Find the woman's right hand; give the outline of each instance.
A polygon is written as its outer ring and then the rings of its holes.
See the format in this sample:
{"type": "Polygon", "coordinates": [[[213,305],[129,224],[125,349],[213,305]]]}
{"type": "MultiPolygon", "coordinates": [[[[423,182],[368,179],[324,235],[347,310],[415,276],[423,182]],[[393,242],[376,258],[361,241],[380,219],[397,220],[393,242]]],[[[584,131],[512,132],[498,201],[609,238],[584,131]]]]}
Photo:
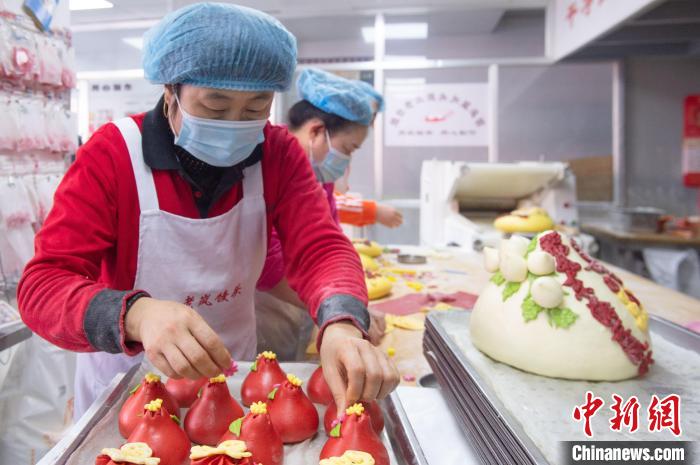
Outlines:
{"type": "Polygon", "coordinates": [[[376,211],[376,221],[381,224],[387,227],[391,228],[395,228],[399,226],[403,223],[403,217],[400,211],[393,207],[388,205],[382,204],[377,204],[376,211]]]}
{"type": "Polygon", "coordinates": [[[159,300],[147,297],[141,297],[132,304],[125,317],[126,340],[139,342],[143,345],[146,356],[156,368],[169,377],[197,379],[203,377],[213,377],[230,368],[233,359],[219,337],[196,311],[185,305],[176,302],[159,300]]]}

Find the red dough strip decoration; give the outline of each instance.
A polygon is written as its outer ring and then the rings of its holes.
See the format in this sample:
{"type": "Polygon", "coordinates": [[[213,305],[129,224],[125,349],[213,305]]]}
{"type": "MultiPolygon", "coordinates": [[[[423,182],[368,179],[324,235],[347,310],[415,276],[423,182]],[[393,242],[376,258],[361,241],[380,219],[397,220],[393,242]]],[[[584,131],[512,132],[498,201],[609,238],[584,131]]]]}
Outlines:
{"type": "MultiPolygon", "coordinates": [[[[652,352],[649,348],[648,343],[643,343],[633,336],[629,329],[625,329],[619,317],[610,303],[599,301],[592,288],[585,287],[582,281],[577,278],[578,273],[582,268],[580,264],[568,259],[569,247],[563,244],[559,233],[552,232],[540,238],[541,249],[555,257],[557,271],[565,274],[567,278],[564,285],[574,290],[575,296],[579,301],[586,299],[588,308],[595,319],[612,331],[612,340],[618,343],[632,363],[638,366],[638,375],[643,375],[649,370],[649,365],[653,363],[652,352]]],[[[572,240],[572,248],[588,263],[590,269],[605,275],[604,279],[609,288],[614,292],[612,283],[616,283],[618,292],[620,281],[614,274],[610,273],[601,265],[593,260],[581,250],[578,245],[572,240]],[[602,268],[603,272],[596,271],[602,268]],[[605,280],[609,275],[609,279],[605,280]]]]}

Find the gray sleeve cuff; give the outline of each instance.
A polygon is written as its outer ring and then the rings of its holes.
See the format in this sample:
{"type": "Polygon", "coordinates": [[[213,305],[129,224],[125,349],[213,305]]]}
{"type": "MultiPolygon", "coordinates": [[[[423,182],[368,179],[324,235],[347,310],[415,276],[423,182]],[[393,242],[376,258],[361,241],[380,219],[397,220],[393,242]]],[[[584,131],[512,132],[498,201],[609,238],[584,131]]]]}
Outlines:
{"type": "Polygon", "coordinates": [[[130,305],[139,297],[149,295],[141,291],[119,291],[111,289],[104,289],[96,294],[92,299],[89,304],[84,317],[83,326],[87,339],[96,350],[111,353],[127,353],[131,355],[139,351],[139,347],[127,347],[125,340],[124,327],[124,317],[130,305]]]}
{"type": "Polygon", "coordinates": [[[347,320],[354,324],[366,337],[370,323],[370,317],[366,305],[354,296],[343,294],[337,294],[329,297],[322,301],[317,313],[317,324],[320,328],[319,337],[319,341],[326,326],[331,323],[342,320],[347,320]]]}

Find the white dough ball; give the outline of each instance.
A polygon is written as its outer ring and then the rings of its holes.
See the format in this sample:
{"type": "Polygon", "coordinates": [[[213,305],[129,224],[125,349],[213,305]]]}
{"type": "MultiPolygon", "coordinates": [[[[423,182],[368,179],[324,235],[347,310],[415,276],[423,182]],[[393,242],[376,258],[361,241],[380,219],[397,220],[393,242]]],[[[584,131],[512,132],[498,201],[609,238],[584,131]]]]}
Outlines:
{"type": "Polygon", "coordinates": [[[545,252],[535,250],[530,253],[527,258],[527,262],[528,270],[534,274],[539,276],[551,274],[555,271],[555,260],[551,255],[545,252]]]}
{"type": "Polygon", "coordinates": [[[501,257],[500,266],[500,270],[505,279],[510,282],[523,282],[527,277],[527,262],[523,257],[510,252],[501,257]]]}
{"type": "Polygon", "coordinates": [[[530,241],[526,238],[522,236],[514,235],[509,239],[502,240],[501,245],[501,255],[504,255],[506,253],[512,253],[521,257],[524,257],[527,251],[530,241]]]}
{"type": "Polygon", "coordinates": [[[487,271],[492,273],[498,271],[500,258],[499,253],[497,249],[490,247],[484,247],[483,251],[484,257],[484,266],[487,271]]]}
{"type": "Polygon", "coordinates": [[[564,297],[562,285],[553,277],[542,277],[534,280],[531,287],[531,294],[534,301],[543,308],[557,308],[563,301],[563,297],[564,297]]]}

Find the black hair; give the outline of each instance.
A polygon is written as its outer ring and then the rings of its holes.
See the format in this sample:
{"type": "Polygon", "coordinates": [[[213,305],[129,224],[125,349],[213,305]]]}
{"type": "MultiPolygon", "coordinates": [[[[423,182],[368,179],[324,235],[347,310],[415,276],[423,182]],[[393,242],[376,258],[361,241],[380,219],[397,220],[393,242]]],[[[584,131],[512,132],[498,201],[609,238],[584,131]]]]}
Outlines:
{"type": "Polygon", "coordinates": [[[327,131],[331,134],[348,129],[354,126],[359,126],[360,124],[330,113],[324,111],[316,107],[306,100],[300,100],[289,109],[288,116],[288,125],[290,130],[295,131],[301,128],[308,121],[315,118],[322,121],[327,131]]]}

